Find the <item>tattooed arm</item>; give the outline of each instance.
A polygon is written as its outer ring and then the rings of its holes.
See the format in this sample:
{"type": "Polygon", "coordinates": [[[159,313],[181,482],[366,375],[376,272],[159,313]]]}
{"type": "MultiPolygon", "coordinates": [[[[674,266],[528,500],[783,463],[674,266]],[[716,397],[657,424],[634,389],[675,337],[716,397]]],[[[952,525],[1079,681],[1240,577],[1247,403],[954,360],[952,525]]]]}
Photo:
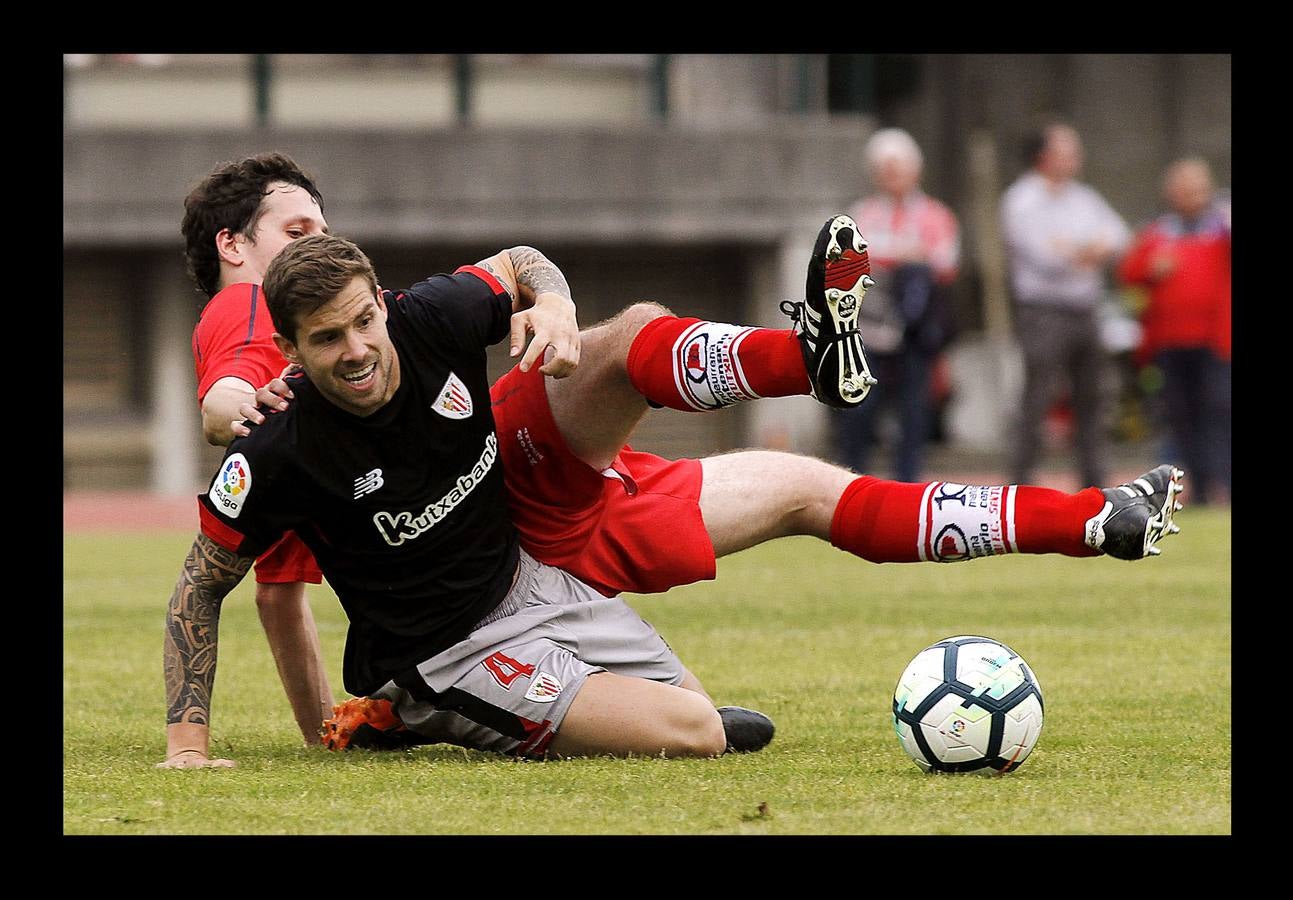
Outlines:
{"type": "Polygon", "coordinates": [[[511,356],[519,356],[529,334],[535,336],[518,365],[525,372],[551,347],[553,353],[539,369],[546,374],[560,378],[571,374],[579,363],[580,341],[574,305],[569,286],[562,272],[538,250],[521,245],[504,251],[476,264],[495,276],[512,298],[513,308],[511,343],[511,356]]]}
{"type": "Polygon", "coordinates": [[[230,759],[209,759],[209,727],[212,691],[215,677],[219,614],[224,597],[237,585],[251,567],[255,558],[240,556],[219,546],[204,535],[198,534],[188,555],[168,608],[164,648],[164,667],[167,702],[167,758],[158,768],[225,767],[235,765],[230,759]]]}

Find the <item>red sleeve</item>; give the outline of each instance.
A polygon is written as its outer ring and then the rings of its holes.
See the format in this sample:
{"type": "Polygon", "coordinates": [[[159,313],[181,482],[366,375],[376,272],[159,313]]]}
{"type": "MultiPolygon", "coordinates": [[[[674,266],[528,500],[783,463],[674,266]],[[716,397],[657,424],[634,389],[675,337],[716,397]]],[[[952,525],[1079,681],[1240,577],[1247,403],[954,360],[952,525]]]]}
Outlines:
{"type": "Polygon", "coordinates": [[[1156,230],[1151,227],[1140,232],[1118,266],[1118,278],[1123,284],[1149,286],[1151,282],[1149,262],[1152,252],[1159,243],[1156,230]]]}
{"type": "Polygon", "coordinates": [[[960,254],[960,240],[959,225],[955,216],[947,206],[937,201],[932,201],[932,213],[927,224],[929,229],[927,234],[929,259],[939,283],[948,285],[955,280],[959,270],[960,254]]]}
{"type": "Polygon", "coordinates": [[[240,378],[257,388],[279,375],[286,363],[272,339],[274,328],[259,285],[237,284],[224,289],[213,298],[204,310],[193,334],[192,344],[198,383],[197,397],[200,404],[213,384],[221,378],[229,376],[240,378]]]}

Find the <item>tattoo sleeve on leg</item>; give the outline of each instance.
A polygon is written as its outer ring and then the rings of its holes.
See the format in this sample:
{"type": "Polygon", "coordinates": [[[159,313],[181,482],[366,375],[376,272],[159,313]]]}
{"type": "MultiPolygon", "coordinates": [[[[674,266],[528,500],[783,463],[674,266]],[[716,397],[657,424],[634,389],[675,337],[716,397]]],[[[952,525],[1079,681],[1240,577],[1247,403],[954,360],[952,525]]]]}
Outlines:
{"type": "Polygon", "coordinates": [[[212,691],[216,667],[218,624],[221,605],[225,596],[242,580],[254,561],[254,557],[242,557],[217,545],[204,535],[199,534],[188,555],[168,607],[164,651],[164,666],[168,709],[167,724],[186,722],[209,724],[212,691]]]}
{"type": "Polygon", "coordinates": [[[514,248],[508,251],[516,273],[518,285],[528,288],[535,294],[545,291],[552,291],[569,298],[572,293],[562,272],[539,251],[533,248],[523,246],[514,248]]]}

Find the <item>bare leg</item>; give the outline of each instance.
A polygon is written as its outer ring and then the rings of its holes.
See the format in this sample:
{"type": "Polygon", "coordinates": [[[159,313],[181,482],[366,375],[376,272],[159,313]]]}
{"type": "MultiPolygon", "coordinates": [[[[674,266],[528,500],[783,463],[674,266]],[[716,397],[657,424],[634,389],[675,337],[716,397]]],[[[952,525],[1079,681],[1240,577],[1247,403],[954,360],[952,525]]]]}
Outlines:
{"type": "Polygon", "coordinates": [[[855,473],[820,460],[777,451],[750,450],[702,459],[703,483],[699,500],[702,516],[718,557],[724,556],[775,538],[791,535],[810,535],[829,541],[832,518],[845,488],[858,477],[855,473]]]}
{"type": "Polygon", "coordinates": [[[333,701],[311,608],[305,598],[305,584],[299,583],[257,583],[255,598],[260,619],[267,636],[280,678],[293,710],[294,716],[306,744],[320,744],[322,722],[332,713],[333,701]]]}
{"type": "MultiPolygon", "coordinates": [[[[745,451],[702,460],[704,479],[699,505],[719,557],[782,535],[809,534],[828,540],[831,518],[844,488],[857,476],[847,470],[816,459],[769,451],[745,451]],[[760,485],[757,493],[750,490],[751,484],[760,485]]],[[[646,401],[629,380],[626,364],[629,349],[640,330],[652,320],[673,313],[656,303],[644,302],[627,307],[616,316],[581,333],[581,364],[574,374],[564,379],[545,379],[550,408],[558,428],[572,453],[599,470],[610,465],[648,409],[646,401]]]]}
{"type": "Polygon", "coordinates": [[[721,718],[710,701],[694,691],[647,680],[600,672],[589,677],[579,691],[550,747],[551,752],[559,756],[616,755],[640,754],[650,756],[717,756],[725,750],[727,742],[721,718]]]}
{"type": "Polygon", "coordinates": [[[612,318],[581,333],[581,363],[573,374],[563,379],[545,378],[550,408],[557,426],[571,451],[580,459],[599,470],[610,465],[648,409],[646,401],[630,382],[626,368],[628,352],[636,336],[647,323],[671,312],[655,303],[638,303],[627,308],[612,318]]]}
{"type": "Polygon", "coordinates": [[[684,670],[684,679],[679,686],[685,689],[696,692],[703,696],[712,704],[712,699],[698,679],[690,670],[684,670]]]}

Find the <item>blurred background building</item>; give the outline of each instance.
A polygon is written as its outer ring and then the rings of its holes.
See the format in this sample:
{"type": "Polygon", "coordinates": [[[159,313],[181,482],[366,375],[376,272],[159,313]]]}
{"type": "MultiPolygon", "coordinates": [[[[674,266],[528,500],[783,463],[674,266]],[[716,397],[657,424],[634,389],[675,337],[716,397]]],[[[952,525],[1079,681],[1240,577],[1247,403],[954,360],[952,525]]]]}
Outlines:
{"type": "MultiPolygon", "coordinates": [[[[805,263],[819,224],[872,188],[861,148],[874,129],[895,125],[911,132],[925,152],[925,189],[949,205],[962,223],[963,259],[954,298],[960,334],[948,354],[949,401],[939,424],[946,445],[997,456],[1020,378],[1012,347],[998,204],[1002,191],[1023,168],[1023,137],[1044,120],[1059,116],[1075,125],[1087,147],[1083,181],[1093,184],[1133,226],[1152,217],[1160,207],[1160,175],[1169,162],[1188,153],[1206,158],[1223,188],[1231,182],[1231,60],[1227,54],[1048,55],[544,55],[69,55],[64,56],[64,490],[142,489],[189,495],[204,485],[221,453],[201,441],[189,337],[205,300],[185,277],[179,228],[184,194],[219,163],[269,149],[287,152],[316,179],[331,228],[366,248],[384,285],[400,286],[522,243],[539,247],[566,272],[586,325],[636,300],[654,299],[685,315],[785,327],[777,302],[802,295],[805,263]]],[[[791,397],[699,416],[663,411],[650,414],[633,445],[667,455],[700,455],[742,446],[769,446],[827,455],[824,411],[813,402],[791,397]]],[[[1120,439],[1145,442],[1154,436],[1123,422],[1120,439]]],[[[501,352],[493,358],[497,374],[508,364],[501,352]]]]}

